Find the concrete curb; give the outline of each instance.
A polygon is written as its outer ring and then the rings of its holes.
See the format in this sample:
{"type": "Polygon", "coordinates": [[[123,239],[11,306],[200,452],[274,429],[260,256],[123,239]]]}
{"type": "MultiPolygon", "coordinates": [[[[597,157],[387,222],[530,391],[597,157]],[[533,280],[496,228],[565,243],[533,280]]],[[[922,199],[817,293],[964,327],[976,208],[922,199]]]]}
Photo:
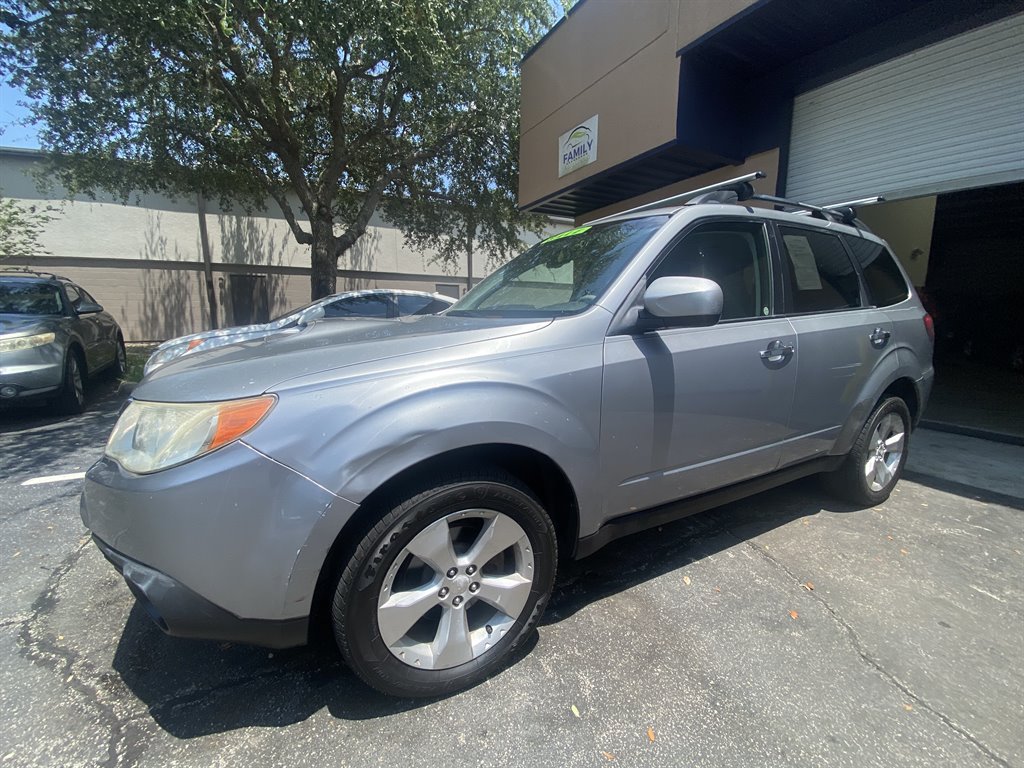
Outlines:
{"type": "Polygon", "coordinates": [[[1011,434],[948,423],[924,419],[919,424],[920,428],[972,437],[1013,445],[1024,446],[1024,436],[1011,434]]]}

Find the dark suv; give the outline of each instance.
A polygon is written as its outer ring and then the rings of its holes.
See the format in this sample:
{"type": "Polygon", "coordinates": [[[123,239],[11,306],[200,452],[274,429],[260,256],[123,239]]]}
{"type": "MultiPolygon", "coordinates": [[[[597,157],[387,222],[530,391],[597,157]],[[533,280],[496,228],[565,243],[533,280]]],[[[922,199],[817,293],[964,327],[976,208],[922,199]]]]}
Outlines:
{"type": "Polygon", "coordinates": [[[545,240],[493,273],[444,314],[388,320],[320,320],[298,334],[224,347],[173,361],[143,381],[111,434],[104,457],[87,472],[81,512],[94,540],[162,628],[172,634],[288,646],[306,642],[311,616],[328,617],[345,660],[369,685],[399,695],[438,695],[473,684],[495,671],[536,624],[551,593],[558,556],[585,557],[613,539],[809,474],[828,471],[834,485],[857,504],[885,501],[904,468],[912,428],[925,406],[932,380],[930,319],[885,243],[858,224],[853,211],[807,207],[798,214],[734,204],[753,195],[744,178],[682,206],[667,201],[589,223],[545,240]]]}
{"type": "Polygon", "coordinates": [[[8,269],[0,271],[0,403],[14,403],[42,397],[53,397],[64,413],[79,413],[85,405],[84,381],[87,376],[112,368],[119,373],[124,371],[126,362],[124,340],[117,322],[84,289],[67,279],[47,273],[8,269]]]}

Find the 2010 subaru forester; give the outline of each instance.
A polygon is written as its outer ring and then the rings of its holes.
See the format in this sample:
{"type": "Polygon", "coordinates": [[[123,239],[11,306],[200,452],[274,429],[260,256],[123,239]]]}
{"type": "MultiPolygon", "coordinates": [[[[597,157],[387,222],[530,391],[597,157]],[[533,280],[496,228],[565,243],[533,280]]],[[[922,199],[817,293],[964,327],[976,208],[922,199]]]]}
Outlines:
{"type": "Polygon", "coordinates": [[[469,686],[493,673],[537,623],[552,588],[558,554],[583,557],[614,538],[813,472],[829,471],[836,486],[857,503],[874,504],[888,498],[906,460],[911,430],[926,403],[932,378],[930,320],[888,247],[853,219],[814,209],[807,215],[715,202],[721,195],[695,203],[625,213],[549,238],[498,270],[443,315],[380,320],[326,320],[300,334],[229,346],[175,361],[142,382],[110,436],[105,456],[88,471],[81,512],[99,547],[161,627],[173,635],[234,640],[280,647],[305,643],[312,615],[328,614],[345,661],[370,685],[398,695],[437,695],[469,686]]]}

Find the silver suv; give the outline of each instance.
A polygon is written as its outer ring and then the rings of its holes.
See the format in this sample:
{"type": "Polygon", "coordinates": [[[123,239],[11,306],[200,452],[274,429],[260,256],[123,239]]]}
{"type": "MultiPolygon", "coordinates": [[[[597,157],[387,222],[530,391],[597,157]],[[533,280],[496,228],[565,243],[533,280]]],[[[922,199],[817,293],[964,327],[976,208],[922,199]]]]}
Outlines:
{"type": "Polygon", "coordinates": [[[390,694],[431,697],[467,687],[494,673],[537,624],[551,591],[559,557],[586,557],[611,540],[811,473],[826,472],[847,498],[865,506],[886,500],[904,467],[912,427],[924,408],[932,381],[930,319],[885,243],[858,225],[852,210],[805,207],[796,213],[736,205],[753,194],[745,177],[683,205],[662,204],[613,216],[549,238],[498,270],[441,316],[321,320],[300,334],[228,346],[176,360],[143,381],[112,432],[104,456],[88,471],[81,513],[97,544],[156,622],[170,634],[286,647],[306,642],[312,616],[329,617],[341,654],[363,681],[390,694]]]}
{"type": "Polygon", "coordinates": [[[47,398],[53,399],[61,412],[69,414],[81,412],[86,404],[85,379],[106,369],[120,375],[126,371],[126,355],[123,337],[116,320],[81,287],[67,279],[52,274],[17,268],[2,268],[0,272],[0,405],[17,404],[47,398]]]}

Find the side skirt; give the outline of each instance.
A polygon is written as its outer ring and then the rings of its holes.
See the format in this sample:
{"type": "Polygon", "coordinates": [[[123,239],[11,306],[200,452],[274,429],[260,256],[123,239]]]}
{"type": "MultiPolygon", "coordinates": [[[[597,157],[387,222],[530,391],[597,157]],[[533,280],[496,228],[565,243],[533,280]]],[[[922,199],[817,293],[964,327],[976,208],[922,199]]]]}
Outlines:
{"type": "Polygon", "coordinates": [[[614,540],[655,527],[777,487],[809,475],[836,469],[846,457],[841,456],[823,456],[778,470],[770,474],[649,509],[614,518],[604,523],[598,531],[578,540],[574,553],[575,560],[587,557],[614,540]]]}

